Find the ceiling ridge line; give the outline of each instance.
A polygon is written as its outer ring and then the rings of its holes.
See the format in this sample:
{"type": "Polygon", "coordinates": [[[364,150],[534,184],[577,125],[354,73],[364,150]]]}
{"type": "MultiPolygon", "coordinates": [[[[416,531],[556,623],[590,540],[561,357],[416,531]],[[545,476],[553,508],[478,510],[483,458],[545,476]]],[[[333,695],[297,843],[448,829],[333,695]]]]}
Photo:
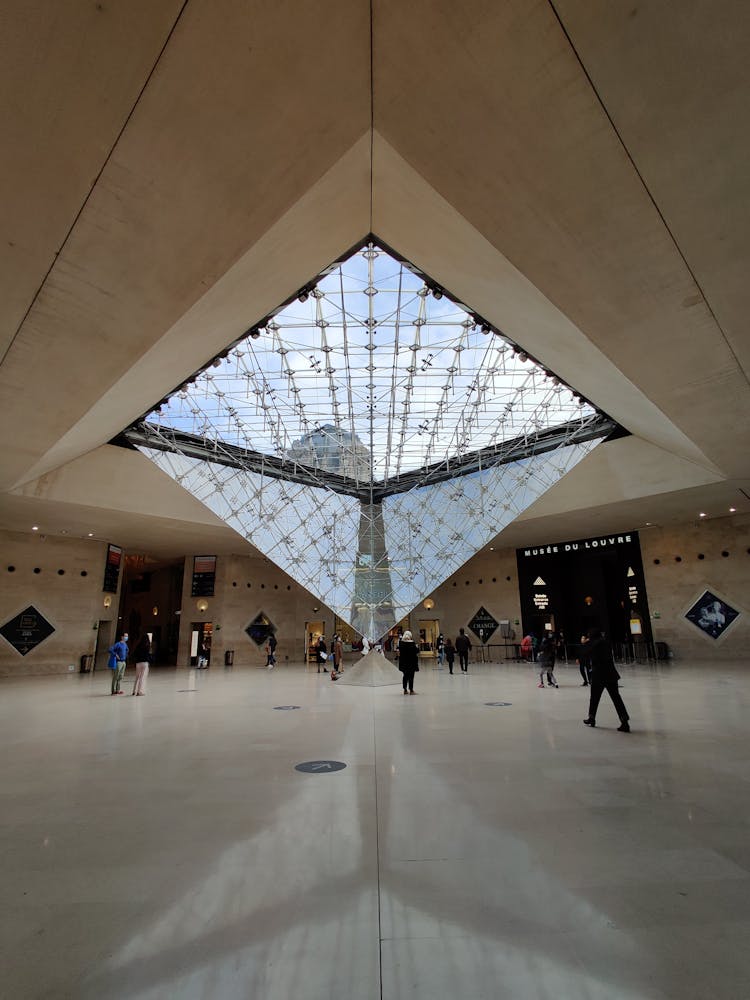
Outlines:
{"type": "Polygon", "coordinates": [[[555,0],[547,0],[550,7],[598,103],[606,117],[619,143],[664,227],[672,243],[700,294],[726,345],[740,372],[750,387],[750,374],[746,372],[726,332],[719,321],[701,284],[689,263],[680,245],[626,144],[575,45],[555,5],[555,0]]]}
{"type": "Polygon", "coordinates": [[[146,89],[149,84],[180,21],[190,0],[183,0],[181,7],[158,53],[156,58],[143,83],[122,125],[114,139],[101,165],[69,227],[58,249],[54,252],[52,260],[21,319],[0,361],[0,367],[3,365],[24,325],[36,303],[51,273],[69,241],[73,232],[116,148],[137,108],[146,89]]]}
{"type": "Polygon", "coordinates": [[[369,228],[371,234],[373,230],[374,171],[374,32],[373,28],[374,20],[374,0],[369,0],[369,74],[370,118],[370,176],[369,209],[369,228]]]}

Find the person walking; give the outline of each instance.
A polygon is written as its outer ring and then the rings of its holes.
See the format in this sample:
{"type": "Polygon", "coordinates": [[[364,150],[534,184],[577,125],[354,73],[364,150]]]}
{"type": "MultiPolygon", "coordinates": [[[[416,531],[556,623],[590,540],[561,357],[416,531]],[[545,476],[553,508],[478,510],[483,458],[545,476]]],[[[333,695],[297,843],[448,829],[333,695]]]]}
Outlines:
{"type": "Polygon", "coordinates": [[[108,667],[112,670],[111,695],[125,694],[121,689],[121,683],[126,669],[128,653],[129,652],[127,642],[129,636],[127,632],[121,634],[121,639],[108,649],[109,654],[108,667]]]}
{"type": "Polygon", "coordinates": [[[146,679],[148,675],[150,663],[152,662],[152,644],[150,639],[148,633],[144,633],[141,637],[136,645],[134,653],[136,675],[132,695],[135,696],[142,696],[146,694],[146,679]]]}
{"type": "Polygon", "coordinates": [[[266,665],[268,670],[272,670],[276,664],[275,651],[277,644],[277,640],[274,633],[270,632],[266,645],[267,659],[267,663],[266,665]]]}
{"type": "Polygon", "coordinates": [[[588,642],[588,635],[581,635],[581,648],[577,662],[579,665],[579,670],[582,677],[582,682],[581,686],[589,686],[590,673],[586,663],[586,650],[585,648],[588,642]]]}
{"type": "Polygon", "coordinates": [[[453,675],[453,669],[455,657],[455,649],[450,638],[446,638],[444,647],[446,660],[448,664],[450,674],[453,675]]]}
{"type": "MultiPolygon", "coordinates": [[[[321,634],[317,643],[317,652],[318,668],[317,672],[321,673],[321,664],[325,664],[328,656],[327,647],[325,636],[321,634]]],[[[322,672],[327,672],[325,666],[322,672]]]]}
{"type": "Polygon", "coordinates": [[[333,658],[333,672],[338,675],[343,672],[343,668],[342,664],[343,658],[343,644],[340,635],[335,634],[333,638],[332,648],[333,658]]]}
{"type": "Polygon", "coordinates": [[[443,635],[441,632],[437,638],[436,644],[438,664],[440,669],[442,667],[445,656],[445,640],[443,635]]]}
{"type": "Polygon", "coordinates": [[[532,661],[533,645],[532,635],[528,634],[522,638],[520,645],[520,652],[523,660],[528,662],[532,661]]]}
{"type": "Polygon", "coordinates": [[[400,638],[398,668],[402,672],[403,678],[403,691],[404,695],[414,695],[414,673],[419,671],[418,660],[418,652],[417,647],[413,639],[411,631],[406,630],[400,638]]]}
{"type": "Polygon", "coordinates": [[[629,715],[618,689],[619,674],[616,669],[611,645],[602,635],[598,629],[591,629],[588,633],[589,640],[584,648],[583,658],[586,666],[590,671],[590,700],[588,717],[583,720],[584,724],[593,728],[596,724],[596,714],[602,693],[605,689],[610,696],[621,723],[617,730],[621,732],[630,732],[629,715]]]}
{"type": "Polygon", "coordinates": [[[548,686],[558,688],[559,686],[554,677],[555,653],[555,641],[553,636],[548,634],[542,641],[538,660],[540,669],[539,672],[540,681],[538,687],[544,689],[544,675],[546,671],[548,686]]]}
{"type": "Polygon", "coordinates": [[[459,635],[456,639],[454,645],[459,657],[459,661],[462,672],[468,673],[468,656],[472,646],[469,638],[465,634],[464,628],[460,628],[459,635]]]}

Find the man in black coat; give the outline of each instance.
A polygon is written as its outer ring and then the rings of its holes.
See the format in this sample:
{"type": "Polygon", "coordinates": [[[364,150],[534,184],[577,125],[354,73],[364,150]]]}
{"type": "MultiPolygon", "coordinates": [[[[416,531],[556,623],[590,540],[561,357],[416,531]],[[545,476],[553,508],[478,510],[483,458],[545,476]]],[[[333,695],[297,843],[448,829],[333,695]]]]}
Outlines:
{"type": "Polygon", "coordinates": [[[588,717],[583,720],[585,725],[595,727],[596,714],[600,699],[604,689],[609,693],[621,723],[617,731],[630,732],[628,712],[618,690],[619,675],[615,667],[612,649],[610,644],[596,628],[588,631],[589,640],[582,649],[581,664],[586,666],[590,673],[590,703],[588,717]]]}
{"type": "Polygon", "coordinates": [[[459,661],[462,672],[468,672],[468,654],[472,647],[470,640],[465,634],[464,628],[460,628],[459,635],[456,639],[454,645],[456,651],[459,657],[459,661]]]}

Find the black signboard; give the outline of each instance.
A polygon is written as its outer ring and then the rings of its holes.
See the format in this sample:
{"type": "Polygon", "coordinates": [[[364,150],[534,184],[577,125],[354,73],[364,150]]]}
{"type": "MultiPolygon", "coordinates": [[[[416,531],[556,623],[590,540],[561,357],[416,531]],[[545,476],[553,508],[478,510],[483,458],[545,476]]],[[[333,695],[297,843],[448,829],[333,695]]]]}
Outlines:
{"type": "Polygon", "coordinates": [[[497,629],[499,624],[489,612],[482,606],[468,624],[469,629],[482,641],[486,643],[497,629]]]}
{"type": "Polygon", "coordinates": [[[694,604],[686,614],[686,618],[706,635],[713,639],[718,639],[733,623],[741,613],[709,591],[705,591],[702,595],[694,604]]]}
{"type": "Polygon", "coordinates": [[[23,656],[28,653],[52,634],[56,630],[42,615],[35,607],[29,606],[14,618],[4,624],[0,630],[0,635],[23,656]]]}
{"type": "Polygon", "coordinates": [[[215,592],[216,562],[216,556],[195,556],[192,581],[191,593],[192,597],[213,597],[215,592]]]}
{"type": "Polygon", "coordinates": [[[117,593],[120,569],[122,558],[122,548],[111,544],[108,545],[103,586],[103,592],[108,593],[117,593]]]}
{"type": "Polygon", "coordinates": [[[344,769],[347,765],[343,762],[331,760],[319,760],[315,761],[302,762],[294,766],[296,770],[304,773],[330,773],[344,769]]]}
{"type": "Polygon", "coordinates": [[[575,644],[591,629],[602,631],[615,643],[631,644],[635,635],[646,643],[652,640],[648,604],[638,531],[630,531],[525,548],[517,550],[518,577],[524,635],[530,634],[538,639],[551,632],[560,634],[568,645],[575,644]]]}

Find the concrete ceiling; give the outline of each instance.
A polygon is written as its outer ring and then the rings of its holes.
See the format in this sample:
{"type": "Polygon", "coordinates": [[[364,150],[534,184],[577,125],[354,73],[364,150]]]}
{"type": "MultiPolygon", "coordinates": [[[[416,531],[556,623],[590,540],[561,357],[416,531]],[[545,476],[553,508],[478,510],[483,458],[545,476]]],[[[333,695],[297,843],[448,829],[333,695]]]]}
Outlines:
{"type": "Polygon", "coordinates": [[[744,66],[750,40],[750,10],[739,1],[592,5],[576,0],[372,1],[356,0],[333,0],[324,7],[284,2],[253,9],[240,0],[138,1],[131,5],[73,2],[50,8],[14,2],[3,5],[0,121],[7,151],[0,169],[3,230],[0,309],[0,392],[8,429],[0,463],[0,526],[25,531],[45,517],[52,531],[86,532],[165,558],[209,543],[220,552],[250,548],[140,457],[105,444],[113,435],[371,230],[628,427],[635,437],[603,446],[502,536],[511,545],[667,520],[694,519],[700,506],[729,507],[750,480],[750,345],[746,334],[750,183],[750,78],[744,66]]]}

